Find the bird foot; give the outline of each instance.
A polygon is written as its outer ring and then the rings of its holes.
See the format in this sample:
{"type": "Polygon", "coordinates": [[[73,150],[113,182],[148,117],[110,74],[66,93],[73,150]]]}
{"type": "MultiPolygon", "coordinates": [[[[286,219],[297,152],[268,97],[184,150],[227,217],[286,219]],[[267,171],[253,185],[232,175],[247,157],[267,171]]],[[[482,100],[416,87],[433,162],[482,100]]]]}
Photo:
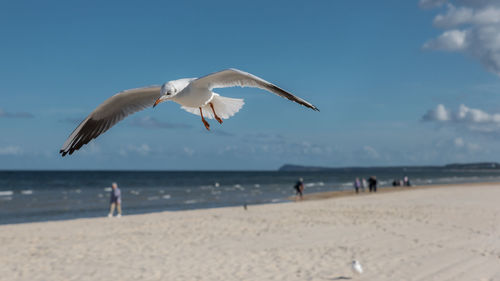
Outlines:
{"type": "Polygon", "coordinates": [[[210,125],[207,121],[203,120],[202,120],[205,127],[209,132],[210,130],[210,125]]]}
{"type": "Polygon", "coordinates": [[[209,104],[211,108],[215,119],[221,124],[223,123],[222,119],[219,117],[217,115],[214,108],[213,103],[211,103],[209,104]]]}

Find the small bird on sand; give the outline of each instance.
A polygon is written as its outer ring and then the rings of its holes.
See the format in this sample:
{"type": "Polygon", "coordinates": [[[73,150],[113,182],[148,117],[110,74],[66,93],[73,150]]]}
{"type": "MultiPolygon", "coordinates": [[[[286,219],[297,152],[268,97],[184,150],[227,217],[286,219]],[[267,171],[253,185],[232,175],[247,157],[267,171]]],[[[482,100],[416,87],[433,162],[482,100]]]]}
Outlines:
{"type": "Polygon", "coordinates": [[[106,100],[93,111],[70,135],[60,150],[62,156],[72,153],[102,134],[129,115],[149,107],[154,107],[162,102],[171,100],[181,105],[181,108],[192,114],[199,115],[206,129],[210,130],[210,125],[204,118],[215,119],[222,125],[223,119],[228,119],[240,110],[244,104],[243,99],[227,98],[211,91],[215,88],[222,88],[238,86],[260,88],[319,112],[319,109],[310,103],[288,92],[269,82],[249,73],[234,69],[228,69],[197,78],[187,78],[170,81],[162,85],[126,90],[114,95],[106,100]]]}
{"type": "Polygon", "coordinates": [[[359,261],[355,260],[353,260],[352,263],[352,269],[353,273],[357,274],[359,275],[363,273],[363,269],[359,261]]]}

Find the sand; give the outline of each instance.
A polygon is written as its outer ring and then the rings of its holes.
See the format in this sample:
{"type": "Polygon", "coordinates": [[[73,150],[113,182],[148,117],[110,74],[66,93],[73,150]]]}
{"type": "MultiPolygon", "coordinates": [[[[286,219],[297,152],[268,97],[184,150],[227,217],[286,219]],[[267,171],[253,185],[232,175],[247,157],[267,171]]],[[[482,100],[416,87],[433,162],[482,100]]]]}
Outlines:
{"type": "Polygon", "coordinates": [[[357,196],[346,196],[321,200],[310,200],[294,203],[249,206],[248,210],[238,207],[125,216],[121,218],[99,218],[0,226],[0,280],[339,280],[352,278],[350,264],[353,258],[358,259],[366,272],[360,276],[354,276],[353,280],[500,280],[500,184],[469,184],[434,188],[418,189],[357,196]]]}

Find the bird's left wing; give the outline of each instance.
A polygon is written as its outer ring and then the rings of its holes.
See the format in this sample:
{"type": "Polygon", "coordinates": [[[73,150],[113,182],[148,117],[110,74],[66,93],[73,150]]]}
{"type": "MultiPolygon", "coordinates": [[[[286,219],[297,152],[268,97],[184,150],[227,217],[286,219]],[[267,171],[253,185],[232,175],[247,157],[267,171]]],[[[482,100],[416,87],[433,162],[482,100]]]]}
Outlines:
{"type": "Polygon", "coordinates": [[[317,111],[320,111],[317,107],[299,97],[292,94],[265,80],[249,73],[236,69],[229,69],[214,73],[213,73],[197,79],[191,82],[192,87],[205,88],[211,89],[216,88],[221,88],[238,86],[243,87],[253,87],[263,89],[285,98],[317,111]]]}
{"type": "Polygon", "coordinates": [[[160,96],[161,86],[151,86],[149,87],[127,90],[114,95],[106,100],[101,104],[84,120],[80,124],[70,135],[62,147],[60,151],[63,157],[67,154],[71,154],[101,134],[105,132],[117,123],[129,115],[146,108],[151,107],[160,96]]]}

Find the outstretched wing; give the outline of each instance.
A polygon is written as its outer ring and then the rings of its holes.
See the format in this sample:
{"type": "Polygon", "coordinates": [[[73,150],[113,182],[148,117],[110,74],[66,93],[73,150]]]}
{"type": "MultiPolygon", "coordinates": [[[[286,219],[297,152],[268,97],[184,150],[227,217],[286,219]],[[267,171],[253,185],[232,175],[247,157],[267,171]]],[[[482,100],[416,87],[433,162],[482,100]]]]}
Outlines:
{"type": "Polygon", "coordinates": [[[312,109],[318,111],[320,110],[310,103],[280,88],[279,87],[252,74],[235,69],[228,69],[219,72],[213,73],[197,79],[191,82],[191,86],[202,88],[204,87],[209,89],[231,87],[237,86],[244,87],[253,87],[263,89],[312,109]]]}
{"type": "Polygon", "coordinates": [[[71,155],[74,151],[79,149],[86,144],[106,131],[129,115],[153,105],[156,100],[161,96],[160,92],[161,86],[151,86],[149,87],[132,89],[121,92],[109,98],[101,104],[73,131],[64,144],[60,151],[63,157],[68,153],[71,155]]]}

